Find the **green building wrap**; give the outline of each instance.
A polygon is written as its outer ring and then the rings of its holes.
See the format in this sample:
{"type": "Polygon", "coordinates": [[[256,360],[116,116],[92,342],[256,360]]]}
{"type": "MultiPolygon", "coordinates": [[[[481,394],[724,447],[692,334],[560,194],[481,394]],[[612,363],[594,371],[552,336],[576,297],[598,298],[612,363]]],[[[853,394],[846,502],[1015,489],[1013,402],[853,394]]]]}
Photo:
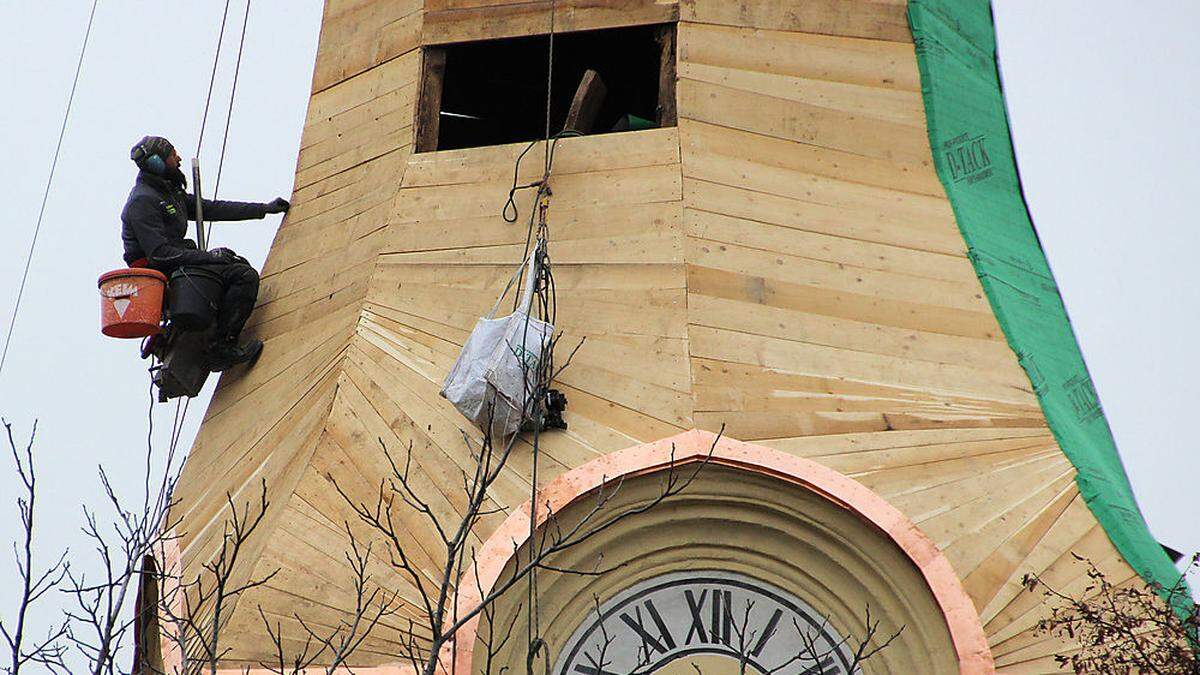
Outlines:
{"type": "Polygon", "coordinates": [[[989,0],[908,0],[908,15],[918,58],[929,137],[935,165],[968,248],[968,254],[1005,336],[1030,380],[1054,437],[1077,471],[1077,483],[1083,498],[1121,555],[1144,580],[1171,589],[1181,575],[1150,532],[1138,508],[1054,278],[1029,215],[1021,189],[997,64],[993,19],[989,0]]]}

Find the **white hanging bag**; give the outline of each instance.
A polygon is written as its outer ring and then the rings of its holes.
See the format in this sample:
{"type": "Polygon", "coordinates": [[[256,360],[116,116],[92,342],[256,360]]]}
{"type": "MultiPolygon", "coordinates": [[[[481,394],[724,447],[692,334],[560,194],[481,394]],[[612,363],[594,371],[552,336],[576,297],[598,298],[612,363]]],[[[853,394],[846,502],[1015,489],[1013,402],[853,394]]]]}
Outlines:
{"type": "Polygon", "coordinates": [[[544,351],[549,348],[554,326],[529,315],[536,280],[535,265],[537,250],[536,245],[510,280],[488,314],[478,320],[443,384],[441,394],[478,427],[485,431],[490,417],[493,438],[502,438],[517,432],[527,413],[527,402],[536,384],[536,373],[544,351]],[[526,270],[526,280],[519,304],[512,314],[494,319],[498,307],[521,275],[526,270]]]}

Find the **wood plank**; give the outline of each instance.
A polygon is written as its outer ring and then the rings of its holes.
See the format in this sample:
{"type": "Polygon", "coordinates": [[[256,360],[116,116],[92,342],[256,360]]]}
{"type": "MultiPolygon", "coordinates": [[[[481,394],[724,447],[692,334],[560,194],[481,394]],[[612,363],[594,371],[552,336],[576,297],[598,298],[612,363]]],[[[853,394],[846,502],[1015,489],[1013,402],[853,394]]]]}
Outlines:
{"type": "Polygon", "coordinates": [[[414,50],[419,44],[422,20],[418,2],[377,2],[365,7],[374,14],[369,21],[345,21],[343,30],[354,31],[340,40],[332,35],[327,38],[323,28],[313,75],[312,92],[318,93],[347,79],[414,50]]]}
{"type": "Polygon", "coordinates": [[[684,211],[685,232],[690,238],[736,244],[745,248],[776,253],[834,264],[844,267],[879,271],[922,278],[963,283],[976,278],[968,260],[958,257],[869,242],[856,241],[823,233],[811,232],[773,223],[766,223],[690,208],[684,211]]]}
{"type": "Polygon", "coordinates": [[[877,470],[856,473],[856,479],[868,486],[893,503],[905,502],[928,510],[905,510],[922,522],[929,521],[985,495],[970,489],[972,481],[988,475],[1000,488],[1004,479],[1015,474],[1031,474],[1038,470],[1056,467],[1053,447],[1030,439],[1022,439],[1016,442],[992,443],[982,446],[990,451],[940,457],[935,463],[915,463],[904,466],[886,467],[877,470]],[[939,496],[945,498],[943,502],[938,501],[939,496]]]}
{"type": "Polygon", "coordinates": [[[838,348],[935,363],[952,364],[968,363],[978,367],[1009,373],[1014,380],[1021,372],[1012,350],[1003,343],[894,327],[772,307],[695,294],[688,297],[690,323],[697,325],[732,330],[838,348]]]}
{"type": "Polygon", "coordinates": [[[731,186],[744,185],[751,180],[756,193],[763,193],[830,206],[864,220],[886,221],[893,226],[943,237],[960,236],[952,210],[944,198],[898,191],[765,165],[744,157],[718,155],[710,152],[698,151],[684,155],[683,168],[686,176],[731,186]]]}
{"type": "Polygon", "coordinates": [[[681,77],[678,84],[680,117],[737,128],[782,139],[839,150],[906,164],[932,164],[927,134],[911,125],[861,117],[856,114],[732,87],[681,77]]]}
{"type": "Polygon", "coordinates": [[[755,0],[690,0],[683,3],[681,21],[785,30],[798,32],[859,37],[898,42],[912,42],[907,22],[905,0],[859,0],[849,3],[839,0],[778,0],[766,3],[755,0]]]}
{"type": "MultiPolygon", "coordinates": [[[[714,359],[692,357],[694,386],[711,390],[718,387],[736,386],[748,394],[776,392],[806,392],[860,399],[875,399],[888,400],[912,409],[933,406],[944,406],[949,413],[959,409],[965,413],[985,414],[994,420],[1004,420],[1006,427],[1018,426],[1014,417],[1023,417],[1038,424],[1043,430],[1045,425],[1035,404],[1010,404],[965,396],[944,395],[892,385],[854,381],[825,374],[813,375],[789,372],[753,364],[742,364],[714,359]]],[[[778,436],[791,438],[796,435],[782,434],[778,436]]]]}
{"type": "Polygon", "coordinates": [[[581,79],[568,110],[563,130],[571,130],[585,135],[592,133],[595,121],[607,94],[607,88],[598,72],[592,69],[587,69],[581,79]]]}
{"type": "MultiPolygon", "coordinates": [[[[1084,597],[1083,592],[1089,581],[1086,574],[1086,567],[1074,557],[1079,556],[1093,561],[1104,574],[1132,574],[1131,570],[1116,551],[1098,523],[1080,539],[1069,544],[1069,549],[1039,572],[1039,576],[1047,583],[1070,597],[1084,597]]],[[[1036,591],[1021,590],[1004,608],[983,625],[995,652],[999,657],[1002,643],[1033,627],[1044,614],[1045,598],[1036,591]]]]}
{"type": "Polygon", "coordinates": [[[369,102],[405,85],[415,83],[419,76],[419,53],[409,52],[401,57],[344,80],[336,85],[313,95],[309,101],[306,115],[305,128],[327,121],[333,116],[369,102]]]}
{"type": "Polygon", "coordinates": [[[969,531],[969,524],[986,521],[995,515],[992,508],[993,490],[1003,498],[1015,498],[1026,493],[1029,486],[1058,479],[1074,471],[1062,455],[1051,451],[1005,462],[996,467],[953,481],[940,484],[928,489],[908,492],[903,495],[890,497],[889,501],[908,515],[941,547],[949,544],[946,522],[961,518],[965,530],[969,531]]]}
{"type": "MultiPolygon", "coordinates": [[[[1077,651],[1080,643],[1064,640],[1058,636],[1045,634],[1037,630],[1036,623],[1019,633],[994,645],[993,650],[998,666],[1005,667],[1014,664],[1019,664],[1061,651],[1067,653],[1077,651]]],[[[1101,566],[1105,568],[1104,574],[1114,586],[1119,589],[1142,585],[1143,581],[1120,558],[1114,558],[1101,566]]],[[[1080,579],[1069,592],[1071,597],[1095,597],[1094,591],[1090,593],[1088,586],[1091,582],[1080,579]]]]}
{"type": "Polygon", "coordinates": [[[980,608],[980,619],[986,625],[990,624],[1006,607],[1027,592],[1020,581],[1024,574],[1030,572],[1040,573],[1056,566],[1057,562],[1066,560],[1067,554],[1094,529],[1099,528],[1085,501],[1081,497],[1072,500],[1060,516],[1052,523],[1044,535],[1037,539],[1021,559],[1015,560],[1009,576],[1001,580],[1001,585],[987,603],[980,608]]]}
{"type": "Polygon", "coordinates": [[[422,49],[422,72],[420,80],[420,91],[415,124],[415,152],[427,152],[437,150],[440,127],[441,107],[447,55],[446,48],[432,46],[422,49]]]}
{"type": "Polygon", "coordinates": [[[840,293],[850,293],[866,297],[921,304],[983,314],[989,312],[990,308],[977,281],[971,278],[954,281],[919,277],[845,265],[767,250],[742,246],[735,243],[689,237],[685,244],[685,257],[693,265],[747,276],[755,275],[764,279],[840,293]]]}
{"type": "Polygon", "coordinates": [[[666,127],[675,126],[677,122],[677,97],[676,93],[677,71],[677,51],[676,47],[677,39],[676,34],[677,30],[675,25],[665,25],[658,28],[656,38],[660,48],[660,66],[658,84],[658,104],[656,108],[656,120],[659,127],[666,127]]]}
{"type": "Polygon", "coordinates": [[[689,265],[687,269],[688,290],[694,294],[758,304],[891,327],[987,340],[1004,340],[1003,333],[991,314],[892,299],[885,300],[860,294],[789,283],[762,276],[689,265]]]}
{"type": "Polygon", "coordinates": [[[940,539],[950,543],[944,548],[945,554],[961,577],[965,577],[996,550],[997,542],[1004,542],[1035,516],[1070,491],[1074,484],[1075,470],[1067,464],[1067,470],[1054,479],[1039,486],[1034,476],[1029,476],[1026,486],[1014,486],[1007,495],[998,495],[998,490],[989,490],[988,503],[976,507],[976,511],[986,510],[985,520],[976,515],[967,527],[959,527],[961,523],[967,521],[966,514],[958,513],[945,517],[949,519],[955,519],[958,524],[951,526],[942,525],[944,533],[940,539]]]}
{"type": "Polygon", "coordinates": [[[1081,499],[1076,486],[1072,483],[1013,534],[999,543],[992,542],[993,550],[970,571],[961,573],[964,588],[980,610],[986,608],[996,596],[1006,581],[1012,577],[1024,561],[1039,544],[1057,520],[1061,518],[1073,502],[1081,499]]]}
{"type": "Polygon", "coordinates": [[[680,125],[680,141],[684,153],[704,151],[726,157],[751,158],[759,164],[850,182],[943,198],[946,194],[932,166],[923,165],[907,165],[813,145],[807,145],[729,127],[692,120],[683,120],[680,125]]]}
{"type": "Polygon", "coordinates": [[[810,439],[798,437],[776,439],[764,445],[805,457],[819,458],[858,453],[918,451],[931,448],[940,453],[945,445],[945,451],[956,455],[991,451],[990,446],[980,445],[974,450],[961,448],[960,444],[986,444],[994,442],[1010,442],[1025,438],[1053,439],[1045,428],[1039,430],[1033,429],[955,429],[914,431],[910,432],[890,431],[884,434],[870,433],[845,435],[833,438],[810,439]]]}
{"type": "MultiPolygon", "coordinates": [[[[416,82],[404,82],[398,87],[360,104],[313,123],[306,128],[302,137],[301,148],[302,152],[318,144],[335,145],[339,142],[351,143],[352,139],[346,139],[346,135],[362,128],[371,129],[377,128],[376,123],[389,116],[394,117],[403,111],[411,116],[417,90],[416,82]]],[[[384,123],[386,128],[395,128],[407,126],[412,120],[399,120],[385,119],[384,123]]],[[[300,166],[312,166],[312,161],[300,166]]],[[[337,154],[333,152],[322,158],[337,154]]]]}
{"type": "Polygon", "coordinates": [[[936,253],[965,257],[967,248],[960,234],[947,228],[931,228],[919,225],[912,227],[889,218],[888,212],[863,208],[836,207],[814,200],[796,199],[753,190],[743,182],[732,185],[685,177],[683,181],[684,203],[688,207],[735,217],[780,225],[800,230],[842,237],[850,240],[871,242],[936,253]]]}
{"type": "Polygon", "coordinates": [[[680,61],[734,69],[917,93],[921,90],[920,76],[914,48],[911,44],[784,30],[774,30],[684,22],[679,25],[680,61]]]}
{"type": "MultiPolygon", "coordinates": [[[[576,208],[587,208],[608,205],[616,206],[680,200],[681,180],[677,166],[662,165],[618,169],[580,174],[565,174],[552,177],[551,184],[554,191],[550,208],[552,214],[556,204],[568,204],[576,208]]],[[[412,220],[448,220],[492,215],[499,220],[507,192],[507,184],[495,182],[493,189],[478,184],[434,186],[402,190],[397,197],[396,210],[412,220]]]]}
{"type": "MultiPolygon", "coordinates": [[[[677,201],[576,208],[569,204],[560,204],[550,212],[548,220],[551,233],[550,253],[554,261],[575,262],[630,259],[660,262],[683,262],[682,209],[677,201]],[[658,250],[621,251],[618,242],[639,239],[654,240],[658,250]],[[605,250],[569,250],[584,246],[600,247],[605,250]]],[[[491,257],[494,264],[517,265],[522,258],[528,230],[522,225],[501,224],[497,213],[450,220],[428,221],[399,218],[389,225],[380,252],[388,256],[387,262],[400,264],[420,260],[412,254],[443,254],[446,261],[455,260],[481,262],[491,257]]]]}
{"type": "Polygon", "coordinates": [[[866,382],[896,385],[920,390],[981,397],[1006,402],[1027,403],[1033,400],[1032,393],[989,377],[986,372],[959,365],[930,364],[748,334],[714,329],[693,325],[688,327],[691,354],[697,357],[743,363],[803,374],[817,374],[866,382]]]}
{"type": "MultiPolygon", "coordinates": [[[[942,463],[970,457],[995,457],[1012,453],[1030,456],[1042,453],[1054,443],[1045,431],[1041,436],[1017,435],[1024,430],[1012,429],[996,429],[978,430],[962,429],[937,432],[914,432],[924,435],[915,437],[921,441],[907,440],[902,432],[889,432],[879,436],[879,440],[869,439],[877,446],[892,440],[888,446],[862,450],[855,446],[848,449],[831,448],[826,444],[807,456],[841,472],[855,477],[877,474],[890,474],[900,469],[921,468],[928,473],[936,472],[942,463]],[[988,431],[990,436],[982,436],[978,433],[967,435],[972,431],[988,431]],[[927,436],[938,432],[942,439],[927,436]]],[[[795,445],[786,441],[774,441],[771,446],[785,449],[795,445]]]]}
{"type": "Polygon", "coordinates": [[[685,62],[680,64],[679,77],[747,92],[764,94],[775,98],[852,114],[859,118],[907,126],[923,133],[926,129],[923,103],[919,93],[876,88],[859,85],[748,71],[695,63],[685,62]]]}
{"type": "Polygon", "coordinates": [[[421,43],[427,45],[492,39],[549,33],[551,23],[550,10],[554,8],[553,24],[555,32],[565,32],[672,22],[678,20],[678,5],[674,2],[657,2],[652,0],[556,0],[553,4],[548,0],[426,11],[421,43]]]}
{"type": "MultiPolygon", "coordinates": [[[[685,336],[687,318],[684,309],[686,297],[681,288],[627,290],[600,289],[593,292],[566,294],[560,291],[559,325],[569,341],[578,334],[599,335],[642,336],[654,338],[677,338],[685,336]]],[[[371,302],[416,316],[423,320],[456,329],[465,335],[479,318],[494,303],[499,290],[468,293],[458,289],[439,287],[416,287],[408,282],[402,294],[373,294],[369,296],[371,302]]],[[[442,335],[453,336],[452,332],[442,329],[442,335]]],[[[682,278],[676,269],[674,277],[682,278]]]]}
{"type": "MultiPolygon", "coordinates": [[[[675,165],[679,164],[679,137],[677,129],[650,129],[597,136],[560,139],[556,145],[552,177],[649,166],[675,165]]],[[[448,150],[412,156],[404,177],[404,187],[474,185],[481,189],[502,188],[501,199],[506,195],[514,177],[514,166],[517,159],[530,145],[526,142],[476,148],[448,150]]],[[[519,184],[526,184],[541,178],[544,170],[545,144],[541,143],[529,151],[515,177],[519,184]]]]}
{"type": "Polygon", "coordinates": [[[348,149],[326,160],[297,172],[296,185],[302,187],[351,169],[399,150],[411,149],[412,135],[412,126],[404,126],[392,130],[376,138],[374,143],[368,142],[348,149]]]}
{"type": "MultiPolygon", "coordinates": [[[[332,380],[326,379],[326,386],[315,387],[303,405],[295,406],[262,438],[268,444],[259,444],[259,452],[269,449],[267,456],[242,457],[242,462],[224,460],[221,465],[235,467],[219,475],[219,480],[182,479],[176,495],[179,499],[181,514],[180,526],[176,530],[181,536],[179,542],[186,575],[194,575],[209,560],[219,545],[221,528],[224,518],[226,493],[238,504],[257,497],[259,475],[267,480],[272,501],[277,504],[286,500],[299,476],[299,468],[306,464],[313,448],[322,422],[332,400],[332,380]]],[[[261,530],[243,551],[246,561],[253,561],[266,543],[266,533],[273,529],[274,520],[281,509],[269,509],[261,530]]],[[[250,564],[234,570],[233,583],[242,583],[251,574],[250,564]]],[[[194,448],[188,463],[194,458],[212,453],[201,448],[194,448]]]]}
{"type": "Polygon", "coordinates": [[[377,153],[359,153],[364,157],[372,159],[408,144],[410,134],[408,130],[413,122],[410,101],[394,107],[388,112],[377,115],[368,123],[336,131],[334,137],[314,142],[301,150],[297,164],[299,183],[306,187],[314,182],[306,171],[322,163],[376,144],[380,146],[377,153]]]}

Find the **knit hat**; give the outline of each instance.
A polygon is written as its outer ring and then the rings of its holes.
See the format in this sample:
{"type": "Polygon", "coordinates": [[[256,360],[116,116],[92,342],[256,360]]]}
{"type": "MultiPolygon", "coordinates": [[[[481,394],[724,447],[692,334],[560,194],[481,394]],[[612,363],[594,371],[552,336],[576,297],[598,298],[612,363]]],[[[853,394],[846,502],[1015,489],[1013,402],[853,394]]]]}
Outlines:
{"type": "MultiPolygon", "coordinates": [[[[146,162],[153,156],[157,156],[160,160],[164,161],[174,153],[174,146],[166,139],[159,136],[145,136],[131,148],[130,157],[139,168],[146,169],[146,162]]],[[[162,171],[154,171],[159,174],[162,171]]]]}

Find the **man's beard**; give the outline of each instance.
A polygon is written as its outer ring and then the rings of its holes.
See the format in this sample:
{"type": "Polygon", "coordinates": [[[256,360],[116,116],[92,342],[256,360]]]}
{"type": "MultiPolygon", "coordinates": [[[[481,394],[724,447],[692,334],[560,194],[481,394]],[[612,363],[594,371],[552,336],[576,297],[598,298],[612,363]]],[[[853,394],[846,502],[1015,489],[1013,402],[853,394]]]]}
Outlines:
{"type": "Polygon", "coordinates": [[[182,188],[186,189],[187,183],[185,174],[177,167],[172,168],[168,167],[164,174],[164,178],[169,181],[177,184],[182,188]]]}

